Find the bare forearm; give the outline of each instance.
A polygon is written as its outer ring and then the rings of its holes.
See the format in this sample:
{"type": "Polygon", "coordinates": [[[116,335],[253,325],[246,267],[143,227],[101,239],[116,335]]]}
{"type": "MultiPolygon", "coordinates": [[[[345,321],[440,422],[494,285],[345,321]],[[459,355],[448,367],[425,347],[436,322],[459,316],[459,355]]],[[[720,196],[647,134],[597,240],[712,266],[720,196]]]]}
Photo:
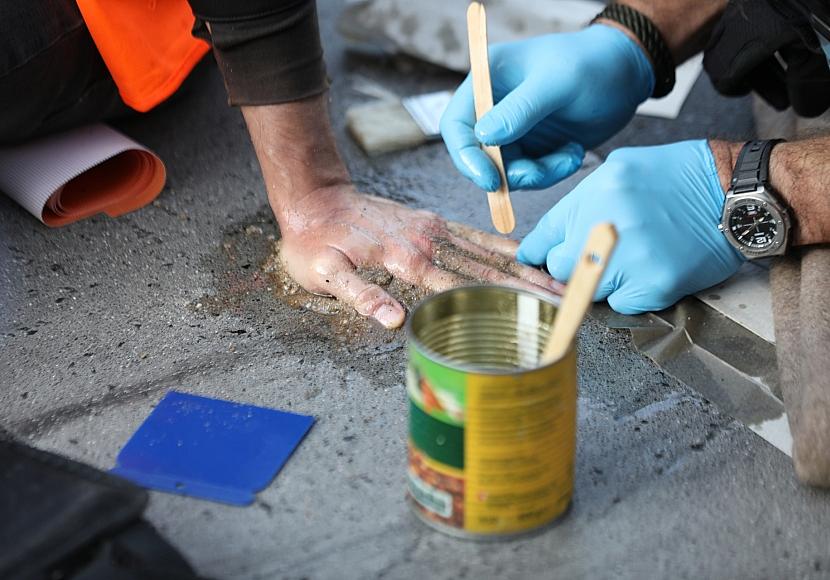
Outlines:
{"type": "Polygon", "coordinates": [[[789,206],[796,222],[793,238],[793,245],[805,245],[830,243],[830,136],[778,144],[773,150],[770,165],[770,174],[771,184],[789,206]]]}
{"type": "Polygon", "coordinates": [[[263,106],[247,106],[242,109],[261,168],[268,193],[270,203],[281,226],[285,226],[294,209],[310,202],[311,198],[323,196],[328,188],[350,183],[348,172],[338,154],[327,111],[325,94],[289,103],[263,106]]]}
{"type": "MultiPolygon", "coordinates": [[[[710,35],[714,25],[726,6],[728,0],[618,0],[620,4],[625,4],[639,11],[651,19],[663,35],[674,57],[676,63],[680,64],[703,49],[710,35]]],[[[613,23],[603,22],[621,28],[613,23]]]]}
{"type": "MultiPolygon", "coordinates": [[[[773,150],[770,162],[770,180],[773,187],[790,209],[794,223],[791,244],[796,245],[806,245],[830,243],[830,135],[806,140],[778,144],[773,150]]],[[[742,143],[729,143],[721,141],[710,141],[722,186],[727,189],[742,143]]]]}

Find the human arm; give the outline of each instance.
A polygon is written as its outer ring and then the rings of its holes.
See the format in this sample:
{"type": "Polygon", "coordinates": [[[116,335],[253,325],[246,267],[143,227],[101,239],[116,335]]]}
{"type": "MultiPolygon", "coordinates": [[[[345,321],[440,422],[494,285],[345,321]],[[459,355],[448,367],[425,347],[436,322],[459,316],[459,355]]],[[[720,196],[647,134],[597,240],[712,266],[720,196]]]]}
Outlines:
{"type": "Polygon", "coordinates": [[[405,309],[377,281],[391,275],[434,292],[474,280],[552,291],[561,288],[538,270],[515,264],[500,268],[493,265],[512,259],[516,243],[498,239],[446,221],[433,213],[413,210],[392,202],[360,194],[354,190],[347,169],[338,155],[326,105],[326,81],[313,0],[260,1],[240,0],[234,2],[191,0],[203,36],[211,41],[232,105],[240,105],[258,158],[270,204],[281,230],[281,259],[287,272],[309,292],[334,296],[390,329],[402,325],[405,309]]]}
{"type": "MultiPolygon", "coordinates": [[[[652,21],[661,33],[677,65],[703,50],[715,24],[725,9],[728,0],[618,0],[617,3],[627,5],[642,13],[652,21]]],[[[597,22],[618,28],[626,33],[631,39],[640,44],[636,37],[622,25],[610,20],[601,19],[597,22]]]]}
{"type": "MultiPolygon", "coordinates": [[[[790,243],[795,246],[830,243],[830,136],[821,136],[797,141],[780,143],[773,149],[770,161],[770,185],[790,210],[793,226],[790,243]]],[[[712,140],[711,144],[724,190],[728,184],[742,144],[712,140]]]]}

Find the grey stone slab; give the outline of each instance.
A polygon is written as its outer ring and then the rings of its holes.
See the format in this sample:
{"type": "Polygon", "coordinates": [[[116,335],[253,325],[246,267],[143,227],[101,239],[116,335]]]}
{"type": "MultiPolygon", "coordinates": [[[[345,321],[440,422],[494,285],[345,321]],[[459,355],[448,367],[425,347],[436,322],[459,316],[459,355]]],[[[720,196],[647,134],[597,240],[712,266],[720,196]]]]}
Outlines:
{"type": "MultiPolygon", "coordinates": [[[[560,524],[536,536],[505,543],[481,544],[451,539],[427,529],[409,513],[403,499],[406,425],[403,337],[365,323],[343,330],[331,318],[292,307],[274,297],[273,282],[259,268],[276,233],[240,113],[226,107],[222,82],[208,62],[189,83],[187,92],[153,114],[119,123],[124,130],[157,151],[169,166],[169,183],[156,204],[115,221],[101,216],[60,230],[47,230],[6,199],[0,197],[0,423],[33,444],[109,469],[119,449],[167,389],[174,389],[313,414],[319,421],[275,481],[251,508],[237,508],[153,492],[148,517],[205,575],[221,578],[539,578],[657,578],[826,577],[830,568],[830,500],[826,494],[798,486],[786,457],[630,348],[627,334],[590,321],[580,334],[580,412],[576,494],[572,510],[560,524]]],[[[454,171],[440,143],[372,160],[364,157],[343,131],[343,111],[363,98],[349,88],[357,74],[379,80],[403,94],[451,87],[459,78],[404,59],[383,60],[347,53],[332,27],[341,2],[321,2],[321,19],[332,80],[332,108],[340,146],[358,184],[365,190],[487,228],[484,197],[454,171]]],[[[736,138],[750,130],[751,116],[743,101],[721,101],[701,79],[678,122],[639,118],[607,147],[658,142],[719,132],[736,138]]],[[[515,194],[520,236],[573,182],[548,192],[515,194]]]]}

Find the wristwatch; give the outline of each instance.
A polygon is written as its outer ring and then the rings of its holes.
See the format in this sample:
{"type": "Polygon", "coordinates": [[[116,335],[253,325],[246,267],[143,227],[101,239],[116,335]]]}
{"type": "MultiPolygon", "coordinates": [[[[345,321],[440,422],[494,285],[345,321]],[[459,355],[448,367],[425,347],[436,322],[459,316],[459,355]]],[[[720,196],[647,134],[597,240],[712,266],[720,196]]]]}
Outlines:
{"type": "Polygon", "coordinates": [[[791,222],[788,209],[769,184],[769,164],[772,148],[782,140],[757,140],[748,142],[741,149],[726,197],[721,222],[718,228],[725,236],[728,242],[749,260],[781,255],[786,252],[790,238],[791,222]]]}

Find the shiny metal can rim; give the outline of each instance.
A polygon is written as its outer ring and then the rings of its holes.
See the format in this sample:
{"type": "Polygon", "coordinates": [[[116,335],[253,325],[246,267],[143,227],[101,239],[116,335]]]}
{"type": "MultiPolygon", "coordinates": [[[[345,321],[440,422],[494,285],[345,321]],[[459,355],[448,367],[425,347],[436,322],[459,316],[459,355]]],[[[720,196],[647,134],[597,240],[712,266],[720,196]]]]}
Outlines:
{"type": "Polygon", "coordinates": [[[492,376],[507,376],[548,369],[558,364],[570,355],[575,348],[576,339],[562,356],[545,365],[526,368],[497,369],[474,365],[459,363],[427,347],[416,335],[412,326],[412,322],[419,310],[426,305],[454,293],[484,291],[501,291],[512,294],[528,296],[550,304],[558,310],[562,298],[545,295],[539,292],[499,285],[471,285],[457,287],[437,293],[419,302],[407,319],[405,328],[407,340],[410,345],[415,345],[421,355],[433,362],[452,369],[472,374],[492,376]]]}

